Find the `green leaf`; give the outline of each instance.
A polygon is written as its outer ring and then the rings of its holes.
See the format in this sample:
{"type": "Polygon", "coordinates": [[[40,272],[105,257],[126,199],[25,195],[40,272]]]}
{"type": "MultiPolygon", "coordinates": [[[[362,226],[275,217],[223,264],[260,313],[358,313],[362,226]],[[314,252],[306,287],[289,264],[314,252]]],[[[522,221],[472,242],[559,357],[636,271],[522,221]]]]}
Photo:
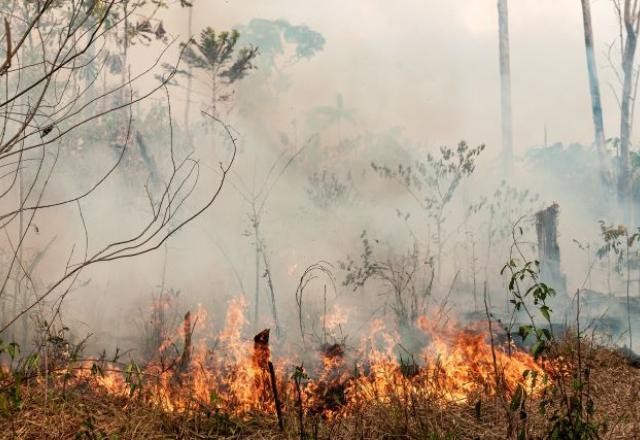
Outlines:
{"type": "Polygon", "coordinates": [[[522,325],[524,326],[520,326],[518,332],[523,341],[530,335],[533,328],[531,325],[522,325]]]}
{"type": "Polygon", "coordinates": [[[579,391],[583,389],[584,385],[578,378],[573,378],[571,382],[571,386],[573,390],[579,391]]]}
{"type": "Polygon", "coordinates": [[[7,345],[6,350],[11,359],[13,360],[19,355],[20,351],[20,347],[18,343],[12,342],[7,345]]]}
{"type": "Polygon", "coordinates": [[[4,393],[0,393],[0,414],[7,415],[9,412],[10,407],[9,405],[9,401],[4,393]]]}
{"type": "Polygon", "coordinates": [[[545,305],[544,305],[540,307],[540,311],[541,313],[547,321],[548,322],[550,322],[550,311],[551,311],[549,307],[545,305]]]}
{"type": "Polygon", "coordinates": [[[524,391],[521,385],[519,384],[518,384],[512,397],[510,405],[511,411],[515,411],[516,410],[520,407],[522,400],[524,391]]]}
{"type": "Polygon", "coordinates": [[[40,359],[38,354],[33,354],[29,356],[28,356],[26,360],[25,361],[25,369],[28,370],[34,369],[38,368],[39,362],[40,359]]]}
{"type": "Polygon", "coordinates": [[[535,342],[531,348],[531,352],[534,357],[534,359],[537,359],[544,351],[546,347],[546,346],[543,340],[539,340],[535,342]]]}

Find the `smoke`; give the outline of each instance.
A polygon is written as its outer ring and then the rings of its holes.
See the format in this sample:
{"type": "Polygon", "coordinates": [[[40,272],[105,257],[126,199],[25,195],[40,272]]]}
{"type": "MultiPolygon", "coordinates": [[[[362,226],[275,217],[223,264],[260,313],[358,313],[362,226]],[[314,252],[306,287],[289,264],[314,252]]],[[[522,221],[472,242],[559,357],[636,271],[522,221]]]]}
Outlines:
{"type": "MultiPolygon", "coordinates": [[[[518,218],[557,201],[561,209],[559,231],[562,264],[570,293],[581,287],[590,270],[588,289],[607,293],[608,273],[574,242],[588,243],[591,256],[600,242],[598,220],[615,221],[608,204],[593,202],[594,194],[606,201],[612,194],[597,191],[596,158],[587,148],[573,156],[558,146],[554,156],[547,147],[555,143],[590,145],[593,136],[579,3],[548,1],[513,2],[510,9],[516,171],[509,182],[501,184],[497,14],[493,3],[477,0],[464,2],[410,1],[397,5],[382,1],[308,3],[279,0],[266,3],[246,2],[194,1],[193,26],[195,35],[208,26],[217,30],[246,29],[253,19],[283,20],[292,26],[305,26],[321,35],[325,42],[311,57],[295,59],[290,42],[284,41],[285,52],[275,54],[277,71],[269,72],[264,64],[228,90],[229,99],[219,105],[221,118],[232,126],[239,148],[237,160],[216,204],[155,252],[135,259],[100,264],[85,271],[64,301],[64,320],[77,334],[92,333],[94,347],[140,348],[154,297],[171,294],[177,318],[201,305],[220,326],[230,299],[244,295],[252,322],[257,278],[261,312],[255,330],[273,326],[270,297],[273,288],[280,321],[287,337],[297,338],[299,326],[295,292],[305,268],[323,259],[331,263],[336,286],[322,276],[308,283],[302,315],[317,337],[325,307],[332,316],[347,316],[330,329],[335,339],[357,334],[375,316],[394,316],[394,284],[384,277],[373,277],[359,286],[343,285],[347,273],[340,263],[363,261],[363,233],[366,229],[373,261],[403,272],[415,251],[418,275],[408,281],[424,298],[424,306],[462,320],[465,314],[483,314],[482,294],[485,281],[495,313],[503,313],[509,307],[500,267],[508,260],[511,227],[518,218]],[[371,163],[395,167],[438,154],[440,145],[455,146],[462,138],[472,146],[486,144],[473,175],[461,180],[444,217],[444,253],[438,279],[429,287],[435,249],[433,220],[399,182],[378,176],[371,163]],[[495,190],[506,185],[530,192],[536,201],[513,199],[493,218],[486,208],[496,200],[495,190]],[[259,221],[261,253],[256,261],[255,221],[259,221]],[[481,206],[477,212],[469,214],[469,206],[481,206]],[[500,229],[500,237],[491,234],[492,227],[500,229]],[[567,177],[566,170],[584,178],[567,177]]],[[[171,140],[166,97],[159,93],[134,109],[133,121],[144,141],[132,139],[125,165],[82,206],[93,249],[138,230],[151,212],[145,185],[158,197],[170,169],[167,153],[171,140]]],[[[221,131],[201,113],[210,101],[206,75],[196,72],[190,110],[194,157],[201,169],[200,188],[214,188],[219,178],[219,164],[231,150],[221,131]]],[[[71,250],[71,243],[81,243],[85,232],[74,208],[50,214],[38,222],[41,231],[31,244],[37,250],[54,238],[60,245],[45,256],[37,275],[44,280],[52,278],[71,250]]],[[[594,2],[593,12],[607,136],[617,133],[618,105],[613,91],[619,88],[614,70],[609,65],[607,46],[617,38],[617,24],[609,3],[594,2]]],[[[103,139],[87,144],[64,178],[52,184],[52,194],[76,190],[118,156],[103,139]]],[[[175,152],[181,159],[192,153],[183,118],[186,103],[185,78],[178,77],[179,86],[168,87],[175,152]]],[[[173,7],[158,16],[177,41],[187,41],[187,10],[173,7]]],[[[151,64],[162,48],[138,45],[130,50],[132,76],[151,64]]],[[[203,202],[206,190],[184,203],[185,212],[193,212],[203,202]]],[[[535,229],[529,226],[523,240],[535,241],[535,229]]],[[[177,44],[166,53],[172,60],[179,52],[177,44]]],[[[607,312],[620,317],[624,311],[616,306],[607,312]]],[[[592,316],[607,311],[594,304],[592,316]]],[[[614,289],[620,295],[620,280],[614,289]]]]}

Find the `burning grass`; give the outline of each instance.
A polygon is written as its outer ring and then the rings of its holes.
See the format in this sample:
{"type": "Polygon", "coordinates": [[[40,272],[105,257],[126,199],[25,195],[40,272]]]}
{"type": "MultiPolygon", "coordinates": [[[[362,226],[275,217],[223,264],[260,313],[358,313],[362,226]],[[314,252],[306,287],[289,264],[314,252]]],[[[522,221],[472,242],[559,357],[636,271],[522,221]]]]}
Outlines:
{"type": "MultiPolygon", "coordinates": [[[[530,439],[543,434],[566,401],[548,391],[570,389],[577,347],[574,337],[555,343],[556,358],[541,364],[513,344],[498,343],[483,325],[461,328],[451,325],[436,327],[425,317],[415,323],[427,341],[419,353],[398,356],[399,335],[379,321],[372,322],[369,333],[353,348],[342,343],[326,344],[312,351],[317,361],[286,353],[272,354],[268,329],[247,340],[242,300],[230,303],[224,328],[212,339],[203,338],[191,346],[194,321],[204,326],[204,312],[186,316],[180,335],[185,344],[173,357],[168,356],[169,340],[159,346],[157,355],[142,367],[97,359],[70,362],[43,375],[42,364],[26,374],[4,373],[3,382],[5,392],[0,401],[2,438],[85,438],[89,439],[134,438],[372,438],[442,439],[447,438],[505,438],[509,425],[513,434],[520,426],[530,439]],[[545,415],[536,409],[547,400],[545,415]]],[[[587,389],[579,391],[596,410],[593,416],[605,438],[638,438],[640,434],[640,404],[635,401],[640,389],[640,373],[625,357],[613,351],[581,343],[581,368],[588,372],[587,389]]]]}

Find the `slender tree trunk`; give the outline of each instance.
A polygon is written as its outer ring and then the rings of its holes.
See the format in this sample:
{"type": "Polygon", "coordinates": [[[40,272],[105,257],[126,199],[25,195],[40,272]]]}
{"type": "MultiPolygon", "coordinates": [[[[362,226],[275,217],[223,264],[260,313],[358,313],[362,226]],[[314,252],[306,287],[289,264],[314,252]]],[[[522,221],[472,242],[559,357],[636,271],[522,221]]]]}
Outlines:
{"type": "Polygon", "coordinates": [[[513,165],[513,145],[512,122],[511,93],[510,58],[509,37],[508,12],[508,0],[498,0],[497,4],[499,21],[499,53],[500,67],[501,89],[501,114],[502,136],[504,171],[505,176],[509,176],[512,171],[513,165]]]}
{"type": "Polygon", "coordinates": [[[627,266],[626,293],[627,325],[628,323],[629,353],[633,352],[633,347],[632,328],[631,323],[630,300],[630,282],[631,284],[630,275],[631,271],[630,264],[630,254],[629,237],[625,237],[627,245],[626,250],[627,266]]]}
{"type": "Polygon", "coordinates": [[[623,71],[623,87],[621,99],[621,117],[619,159],[618,186],[618,200],[622,209],[625,223],[628,223],[630,219],[630,198],[631,182],[629,153],[631,141],[632,124],[631,115],[631,109],[633,96],[633,91],[634,71],[633,67],[637,44],[637,33],[634,27],[634,22],[637,18],[631,18],[628,12],[625,12],[625,26],[626,36],[623,53],[622,67],[623,71]]]}
{"type": "Polygon", "coordinates": [[[274,323],[277,337],[281,337],[281,332],[280,325],[277,312],[277,307],[274,287],[269,263],[264,245],[263,245],[261,250],[264,264],[265,268],[265,274],[270,295],[272,312],[272,316],[274,320],[274,323]]]}
{"type": "Polygon", "coordinates": [[[473,289],[474,307],[474,311],[476,312],[478,311],[477,300],[477,285],[476,262],[476,246],[475,239],[472,243],[472,259],[473,289]]]}
{"type": "Polygon", "coordinates": [[[442,224],[444,223],[442,209],[436,220],[437,224],[436,232],[437,248],[437,263],[436,282],[439,289],[440,286],[442,271],[442,258],[443,254],[442,233],[442,224]]]}
{"type": "MultiPolygon", "coordinates": [[[[17,251],[19,264],[17,265],[16,278],[16,295],[20,295],[23,302],[23,309],[27,309],[29,302],[28,298],[29,290],[28,284],[22,282],[30,277],[28,274],[23,268],[25,264],[24,259],[24,243],[26,238],[25,227],[25,221],[22,209],[19,216],[19,226],[18,247],[17,251]]],[[[22,346],[26,347],[29,341],[29,330],[28,319],[29,315],[25,314],[22,318],[22,329],[21,342],[22,346]]],[[[26,199],[29,195],[25,195],[25,187],[24,182],[23,169],[20,169],[19,173],[20,196],[21,204],[25,203],[26,199]]]]}
{"type": "Polygon", "coordinates": [[[217,69],[214,69],[212,74],[211,81],[211,95],[212,113],[214,116],[218,116],[217,113],[216,105],[217,99],[216,84],[217,74],[217,69]]]}
{"type": "Polygon", "coordinates": [[[185,315],[183,320],[184,344],[183,351],[179,363],[179,372],[185,372],[189,367],[191,361],[192,345],[192,335],[191,316],[189,310],[185,315]]]}
{"type": "Polygon", "coordinates": [[[261,249],[259,231],[259,227],[256,220],[254,220],[254,224],[255,252],[255,293],[254,316],[254,328],[257,328],[259,317],[260,293],[260,255],[261,249]]]}
{"type": "MultiPolygon", "coordinates": [[[[129,34],[129,28],[128,17],[129,13],[128,8],[128,0],[124,0],[123,5],[124,20],[123,23],[124,28],[123,35],[123,42],[121,74],[121,80],[123,85],[127,82],[128,64],[128,56],[129,34]]],[[[126,92],[126,88],[122,86],[121,93],[121,99],[123,103],[125,102],[126,92]]]]}
{"type": "MultiPolygon", "coordinates": [[[[12,270],[15,270],[14,291],[12,317],[17,316],[19,300],[22,300],[23,305],[28,303],[27,299],[22,295],[26,295],[26,292],[23,293],[21,287],[21,276],[20,269],[24,263],[23,260],[23,256],[22,237],[24,233],[24,211],[20,209],[18,228],[18,234],[16,238],[16,242],[18,247],[15,252],[18,263],[13,266],[12,270]]],[[[25,326],[27,315],[24,315],[21,320],[23,327],[23,334],[19,334],[15,329],[17,325],[13,326],[10,340],[13,342],[18,342],[23,346],[25,346],[26,336],[26,330],[25,326]],[[22,338],[19,342],[18,338],[22,338]]],[[[19,186],[18,192],[19,204],[21,207],[25,202],[24,193],[23,170],[21,166],[19,170],[19,178],[18,182],[19,186]]]]}
{"type": "Polygon", "coordinates": [[[594,49],[594,42],[591,15],[590,0],[581,0],[582,7],[584,32],[586,55],[592,106],[592,113],[595,135],[595,143],[597,150],[600,164],[601,177],[606,180],[606,172],[604,156],[605,137],[604,133],[603,116],[596,59],[594,49]]]}
{"type": "MultiPolygon", "coordinates": [[[[189,148],[193,150],[193,141],[191,132],[190,121],[190,109],[191,105],[192,85],[192,69],[191,65],[188,65],[187,70],[188,75],[187,75],[186,98],[184,117],[185,131],[187,136],[187,140],[189,144],[189,148]]],[[[188,8],[188,27],[187,31],[190,40],[192,37],[193,6],[188,8]]]]}

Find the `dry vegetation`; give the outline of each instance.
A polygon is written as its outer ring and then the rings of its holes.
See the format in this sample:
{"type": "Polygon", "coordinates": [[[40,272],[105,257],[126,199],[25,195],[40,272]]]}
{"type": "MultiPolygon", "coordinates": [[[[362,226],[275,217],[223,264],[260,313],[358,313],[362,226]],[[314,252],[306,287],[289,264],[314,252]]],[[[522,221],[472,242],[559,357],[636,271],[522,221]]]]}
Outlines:
{"type": "MultiPolygon", "coordinates": [[[[566,403],[559,399],[554,401],[545,416],[538,409],[545,394],[536,392],[522,407],[505,409],[505,400],[496,396],[490,388],[469,394],[466,402],[444,401],[438,389],[427,393],[417,384],[424,383],[419,374],[397,376],[379,390],[385,394],[374,394],[365,399],[346,399],[348,403],[318,412],[307,401],[304,405],[304,434],[300,430],[299,406],[294,390],[294,379],[289,377],[290,387],[283,383],[289,378],[284,373],[278,376],[283,409],[284,431],[280,430],[269,392],[264,393],[264,406],[239,412],[213,403],[203,403],[185,383],[175,386],[175,392],[184,394],[181,401],[188,402],[188,408],[169,410],[149,401],[149,395],[157,390],[140,388],[131,395],[117,395],[105,386],[100,375],[89,375],[70,370],[67,376],[51,373],[46,385],[42,375],[24,381],[19,387],[19,401],[11,402],[9,394],[2,394],[3,413],[0,419],[2,438],[23,439],[107,439],[232,438],[265,439],[273,438],[364,439],[402,438],[409,439],[501,439],[506,437],[510,417],[515,426],[526,426],[527,438],[584,438],[580,437],[554,437],[549,434],[552,409],[559,409],[566,403]]],[[[640,432],[640,403],[637,398],[640,387],[640,368],[618,351],[581,342],[580,349],[584,352],[583,368],[589,371],[588,387],[582,396],[593,400],[594,411],[591,419],[598,428],[600,438],[621,439],[639,438],[640,432]]],[[[577,348],[575,337],[567,337],[557,343],[557,359],[575,359],[577,348]]],[[[366,381],[348,389],[347,395],[367,394],[366,381]]],[[[562,371],[569,375],[576,367],[570,362],[565,362],[562,371]]],[[[255,376],[247,385],[259,394],[255,376]]],[[[312,389],[319,393],[322,379],[318,379],[312,389]]],[[[494,381],[495,377],[477,378],[483,383],[494,381]]],[[[3,382],[6,390],[12,376],[6,375],[3,382]]],[[[568,375],[563,382],[570,385],[571,379],[568,375]]]]}

